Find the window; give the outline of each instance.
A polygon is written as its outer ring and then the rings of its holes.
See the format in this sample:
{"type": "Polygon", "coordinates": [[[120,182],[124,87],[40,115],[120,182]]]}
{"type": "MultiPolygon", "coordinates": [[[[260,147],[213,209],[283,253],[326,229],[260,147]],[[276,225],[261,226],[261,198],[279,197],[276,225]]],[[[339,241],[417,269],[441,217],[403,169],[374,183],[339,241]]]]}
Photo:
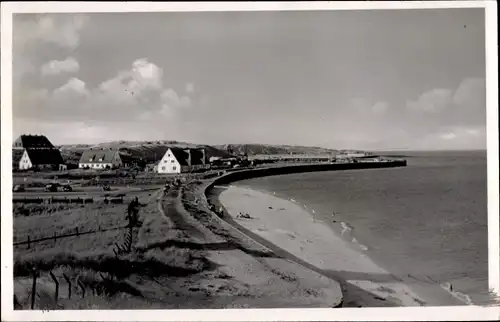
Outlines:
{"type": "Polygon", "coordinates": [[[174,172],[176,170],[176,166],[173,166],[172,170],[173,168],[174,172]]]}
{"type": "Polygon", "coordinates": [[[160,168],[163,170],[165,170],[165,167],[160,168]]]}
{"type": "Polygon", "coordinates": [[[174,161],[172,158],[171,163],[175,163],[175,159],[174,161]]]}

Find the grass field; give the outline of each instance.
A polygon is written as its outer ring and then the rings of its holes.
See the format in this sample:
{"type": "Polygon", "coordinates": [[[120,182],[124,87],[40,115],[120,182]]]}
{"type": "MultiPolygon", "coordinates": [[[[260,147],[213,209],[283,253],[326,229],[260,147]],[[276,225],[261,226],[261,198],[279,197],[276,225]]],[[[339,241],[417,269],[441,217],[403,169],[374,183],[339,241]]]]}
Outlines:
{"type": "MultiPolygon", "coordinates": [[[[128,229],[115,230],[45,241],[33,244],[29,248],[25,245],[16,246],[14,250],[14,264],[15,292],[19,308],[29,308],[33,266],[41,273],[37,281],[37,291],[36,308],[48,309],[61,308],[108,308],[121,305],[121,301],[131,301],[142,307],[150,307],[151,303],[157,301],[162,302],[166,292],[175,297],[172,292],[158,284],[162,280],[177,284],[184,278],[191,280],[190,276],[212,268],[211,264],[203,255],[201,250],[177,247],[176,243],[189,242],[190,236],[184,232],[173,228],[167,218],[161,215],[158,208],[157,192],[143,192],[138,194],[139,200],[143,205],[140,211],[140,217],[143,222],[142,227],[134,229],[133,237],[134,251],[129,254],[116,255],[113,250],[116,244],[121,244],[125,242],[128,229]],[[55,283],[50,279],[49,271],[58,276],[60,283],[59,302],[54,302],[55,283]],[[69,300],[68,285],[62,274],[65,274],[72,282],[73,298],[69,300]],[[88,291],[84,298],[77,281],[83,284],[88,291]],[[172,245],[167,241],[175,241],[172,245]]],[[[58,208],[54,205],[35,205],[40,208],[46,207],[45,211],[38,209],[34,215],[14,217],[14,235],[16,240],[25,240],[28,235],[32,239],[71,232],[77,227],[81,231],[125,225],[126,204],[121,205],[103,204],[90,205],[58,208]]],[[[183,287],[178,284],[179,293],[183,287]]]]}

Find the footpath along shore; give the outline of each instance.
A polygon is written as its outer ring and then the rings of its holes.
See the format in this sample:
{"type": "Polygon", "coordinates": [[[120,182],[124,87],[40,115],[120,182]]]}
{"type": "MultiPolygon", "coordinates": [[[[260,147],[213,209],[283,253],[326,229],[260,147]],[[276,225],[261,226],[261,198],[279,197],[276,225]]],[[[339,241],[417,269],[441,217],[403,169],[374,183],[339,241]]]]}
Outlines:
{"type": "Polygon", "coordinates": [[[375,264],[364,252],[368,248],[356,243],[349,243],[334,230],[331,224],[318,219],[301,205],[289,200],[281,199],[269,194],[246,188],[231,186],[231,182],[268,175],[315,171],[344,170],[351,169],[405,166],[404,162],[386,162],[382,164],[322,164],[238,171],[216,179],[205,191],[208,200],[212,204],[225,210],[225,221],[246,235],[272,250],[281,257],[291,260],[337,282],[341,285],[344,306],[357,307],[457,305],[465,304],[445,291],[438,285],[429,285],[399,276],[395,276],[375,264]],[[239,218],[241,213],[249,214],[251,218],[239,218]]]}

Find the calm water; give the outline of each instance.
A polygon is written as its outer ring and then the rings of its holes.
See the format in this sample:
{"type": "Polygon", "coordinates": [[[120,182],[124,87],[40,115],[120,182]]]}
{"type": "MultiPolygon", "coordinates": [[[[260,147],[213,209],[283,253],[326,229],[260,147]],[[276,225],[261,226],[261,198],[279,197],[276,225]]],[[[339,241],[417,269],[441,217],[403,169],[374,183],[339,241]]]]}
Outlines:
{"type": "Polygon", "coordinates": [[[332,220],[334,211],[336,220],[345,222],[354,228],[352,233],[360,243],[368,247],[367,254],[381,266],[398,275],[410,274],[420,280],[433,280],[439,283],[452,283],[454,290],[468,295],[474,303],[481,303],[488,288],[487,263],[488,259],[487,214],[487,184],[486,151],[473,152],[451,152],[407,153],[408,166],[404,168],[346,171],[298,174],[260,178],[239,182],[240,185],[276,193],[281,196],[295,199],[313,209],[325,219],[332,220]]]}

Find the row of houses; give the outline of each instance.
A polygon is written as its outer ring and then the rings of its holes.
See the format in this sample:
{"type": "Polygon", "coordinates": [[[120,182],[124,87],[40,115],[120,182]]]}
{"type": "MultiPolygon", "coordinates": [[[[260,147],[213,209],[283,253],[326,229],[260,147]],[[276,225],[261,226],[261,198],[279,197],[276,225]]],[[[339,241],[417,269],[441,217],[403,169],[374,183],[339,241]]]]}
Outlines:
{"type": "MultiPolygon", "coordinates": [[[[166,151],[160,161],[153,166],[153,171],[160,173],[180,173],[196,171],[209,168],[210,164],[207,158],[205,148],[187,148],[169,147],[166,151]]],[[[117,169],[123,167],[131,166],[132,161],[130,157],[121,153],[118,149],[104,148],[91,148],[83,152],[78,165],[79,169],[117,169]]]]}
{"type": "MultiPolygon", "coordinates": [[[[28,170],[32,169],[43,170],[66,170],[67,166],[65,163],[60,150],[55,147],[44,135],[21,135],[13,144],[13,169],[22,170],[28,170]]],[[[180,173],[197,171],[210,168],[210,163],[204,148],[189,148],[169,147],[164,154],[159,162],[154,165],[153,171],[160,173],[180,173]]],[[[110,169],[117,169],[132,165],[133,161],[131,157],[125,154],[121,153],[119,149],[107,148],[102,148],[89,148],[83,152],[78,163],[78,168],[83,169],[95,169],[99,170],[110,169]]]]}

